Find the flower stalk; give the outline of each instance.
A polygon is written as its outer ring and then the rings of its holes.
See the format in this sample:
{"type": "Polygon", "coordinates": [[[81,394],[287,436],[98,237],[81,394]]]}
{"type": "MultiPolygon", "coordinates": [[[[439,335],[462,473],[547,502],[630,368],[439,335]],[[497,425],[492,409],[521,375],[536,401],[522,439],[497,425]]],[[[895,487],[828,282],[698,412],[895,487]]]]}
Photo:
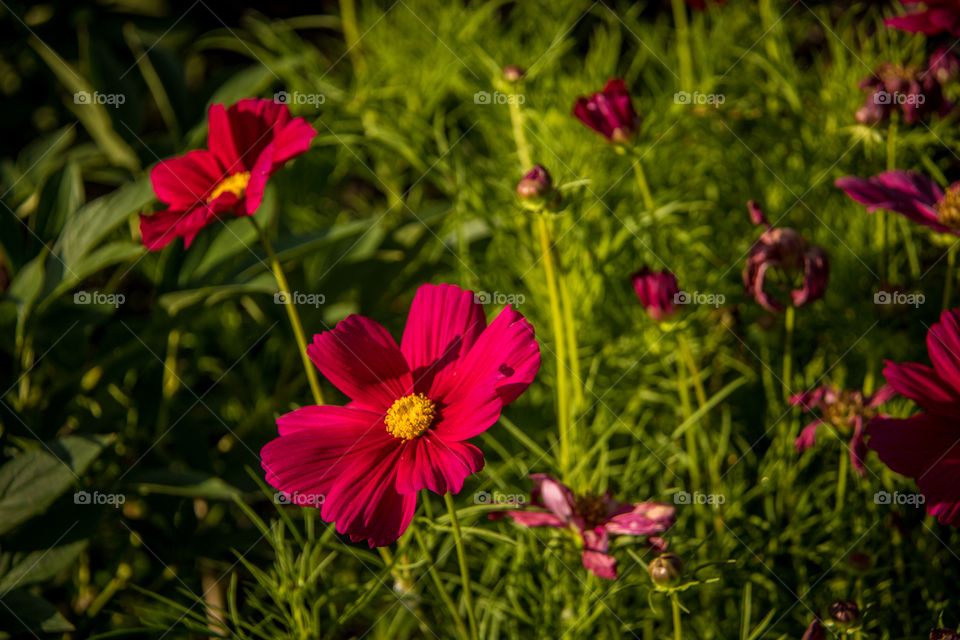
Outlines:
{"type": "Polygon", "coordinates": [[[316,405],[323,405],[324,402],[316,370],[307,353],[307,345],[304,330],[285,274],[273,250],[270,240],[253,216],[248,216],[259,236],[278,286],[286,302],[285,307],[294,333],[302,363],[307,376],[308,382],[316,405]]]}
{"type": "Polygon", "coordinates": [[[469,636],[471,640],[478,640],[478,631],[473,602],[469,570],[466,559],[461,530],[452,494],[448,492],[444,494],[444,500],[451,520],[461,577],[464,601],[466,607],[469,627],[469,636]]]}

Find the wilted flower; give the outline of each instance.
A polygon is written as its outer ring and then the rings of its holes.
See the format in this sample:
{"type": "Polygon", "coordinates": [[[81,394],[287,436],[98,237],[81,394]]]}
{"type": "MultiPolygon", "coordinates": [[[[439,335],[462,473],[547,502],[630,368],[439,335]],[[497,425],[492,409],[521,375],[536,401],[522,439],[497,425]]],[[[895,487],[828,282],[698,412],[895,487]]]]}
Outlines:
{"type": "Polygon", "coordinates": [[[845,630],[855,627],[860,619],[860,610],[857,604],[852,601],[838,601],[829,605],[828,611],[831,621],[835,623],[837,627],[845,630]]]}
{"type": "Polygon", "coordinates": [[[954,0],[900,0],[903,5],[922,5],[920,9],[901,16],[892,17],[885,20],[886,26],[915,33],[919,32],[928,35],[933,35],[946,32],[953,36],[960,36],[960,5],[954,0]]]}
{"type": "Polygon", "coordinates": [[[268,484],[294,497],[295,504],[322,505],[320,516],[355,541],[367,539],[371,547],[391,544],[406,530],[414,515],[417,492],[424,487],[441,495],[460,492],[465,478],[483,468],[483,452],[465,441],[485,431],[498,420],[502,409],[525,391],[540,368],[540,354],[533,328],[519,312],[507,307],[489,324],[473,293],[451,285],[424,285],[416,292],[400,347],[382,325],[362,316],[350,315],[331,330],[315,336],[307,351],[316,367],[352,401],[345,406],[307,406],[277,418],[280,437],[265,445],[260,455],[268,484]]]}
{"type": "Polygon", "coordinates": [[[960,234],[960,182],[955,182],[945,191],[931,179],[914,171],[894,170],[884,172],[867,179],[851,176],[847,176],[836,180],[835,185],[843,189],[851,198],[867,206],[868,214],[880,208],[901,214],[912,221],[943,233],[960,234]]]}
{"type": "Polygon", "coordinates": [[[894,389],[885,385],[872,395],[864,397],[863,392],[856,390],[839,390],[832,386],[824,385],[812,391],[796,394],[790,398],[791,404],[801,406],[804,412],[819,411],[821,416],[808,424],[795,442],[796,449],[801,452],[815,444],[816,432],[820,425],[829,424],[845,435],[852,432],[849,448],[851,462],[861,476],[865,475],[864,461],[866,452],[863,430],[866,421],[876,416],[878,407],[895,395],[894,389]]]}
{"type": "Polygon", "coordinates": [[[926,118],[934,113],[945,117],[955,106],[944,96],[942,85],[957,75],[958,59],[948,48],[940,48],[930,57],[925,69],[889,63],[885,63],[876,69],[875,74],[860,81],[860,88],[870,91],[865,103],[856,113],[856,120],[863,124],[874,124],[888,119],[894,110],[899,110],[903,115],[905,122],[911,124],[926,118]]]}
{"type": "Polygon", "coordinates": [[[889,385],[899,394],[915,402],[923,411],[909,418],[876,417],[867,425],[868,447],[877,452],[882,462],[899,474],[914,478],[925,499],[927,512],[938,517],[941,523],[960,527],[960,486],[957,482],[957,470],[960,466],[960,342],[960,309],[944,312],[927,333],[927,347],[932,366],[912,362],[902,363],[886,362],[884,374],[889,385]]]}
{"type": "Polygon", "coordinates": [[[671,553],[665,553],[660,555],[649,563],[648,568],[648,572],[655,585],[660,588],[668,588],[676,586],[679,582],[683,567],[683,561],[678,555],[671,553]]]}
{"type": "Polygon", "coordinates": [[[960,640],[960,635],[954,630],[943,628],[939,628],[930,630],[929,640],[960,640]]]}
{"type": "Polygon", "coordinates": [[[536,483],[531,498],[531,506],[542,508],[535,510],[517,510],[491,515],[495,517],[510,516],[519,524],[530,527],[571,528],[579,534],[583,545],[582,558],[584,567],[599,577],[613,579],[617,578],[615,558],[609,554],[609,536],[622,535],[648,536],[648,543],[660,551],[667,545],[657,534],[664,533],[675,521],[675,508],[668,504],[648,502],[632,504],[617,502],[608,491],[603,495],[575,495],[571,489],[547,474],[532,474],[531,479],[536,483]]]}
{"type": "Polygon", "coordinates": [[[632,275],[631,280],[637,296],[641,304],[650,316],[657,322],[664,320],[676,311],[676,297],[679,292],[678,282],[676,276],[667,270],[656,272],[646,266],[632,275]]]}
{"type": "Polygon", "coordinates": [[[776,274],[780,288],[789,292],[790,303],[794,306],[801,306],[819,299],[824,295],[829,275],[829,262],[827,254],[821,247],[810,244],[795,230],[788,228],[772,228],[761,209],[754,201],[749,201],[748,207],[752,221],[767,228],[751,248],[743,275],[746,292],[768,311],[778,312],[785,306],[767,290],[773,282],[769,278],[771,273],[776,274]]]}
{"type": "Polygon", "coordinates": [[[264,99],[244,99],[227,109],[221,104],[211,105],[208,117],[208,148],[191,151],[183,156],[162,161],[151,170],[151,180],[156,196],[170,208],[148,216],[141,214],[140,227],[144,245],[151,250],[159,250],[178,237],[183,237],[185,246],[189,247],[199,230],[224,214],[231,213],[240,216],[252,216],[260,205],[267,180],[289,160],[306,152],[316,132],[303,118],[292,118],[287,105],[264,99]]]}
{"type": "Polygon", "coordinates": [[[802,637],[801,640],[826,640],[826,632],[825,628],[818,619],[812,621],[802,637]]]}
{"type": "Polygon", "coordinates": [[[623,80],[619,78],[611,78],[606,84],[601,92],[588,97],[579,97],[574,105],[573,114],[585,124],[611,142],[620,144],[628,142],[636,135],[639,127],[640,119],[633,106],[630,95],[623,80]]]}

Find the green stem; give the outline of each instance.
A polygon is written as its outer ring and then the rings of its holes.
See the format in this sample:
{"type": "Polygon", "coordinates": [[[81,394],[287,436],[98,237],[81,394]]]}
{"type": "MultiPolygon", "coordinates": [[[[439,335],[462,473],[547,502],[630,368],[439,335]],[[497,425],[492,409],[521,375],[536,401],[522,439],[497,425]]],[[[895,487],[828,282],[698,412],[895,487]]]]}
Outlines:
{"type": "Polygon", "coordinates": [[[461,637],[465,639],[470,638],[469,632],[457,610],[455,604],[447,592],[436,570],[432,558],[419,530],[414,527],[414,535],[420,548],[428,567],[428,572],[440,598],[448,610],[461,637]]]}
{"type": "Polygon", "coordinates": [[[682,640],[682,624],[680,604],[676,595],[672,595],[671,598],[672,612],[674,632],[674,640],[682,640]]]}
{"type": "Polygon", "coordinates": [[[340,2],[342,29],[348,54],[355,71],[358,74],[362,72],[364,68],[364,64],[361,52],[358,47],[360,39],[359,31],[357,27],[357,23],[355,6],[353,0],[341,0],[340,2]]]}
{"type": "MultiPolygon", "coordinates": [[[[707,404],[707,399],[705,389],[700,378],[699,372],[691,349],[683,333],[678,332],[677,336],[681,354],[692,376],[692,380],[697,399],[699,406],[703,406],[707,404]]],[[[707,416],[705,415],[702,421],[706,422],[707,416]]]]}
{"type": "Polygon", "coordinates": [[[783,368],[783,375],[782,384],[784,388],[785,399],[788,404],[791,393],[792,363],[792,348],[795,320],[795,308],[791,305],[787,305],[785,312],[785,326],[784,345],[783,368]]]}
{"type": "Polygon", "coordinates": [[[633,163],[634,170],[644,203],[645,209],[651,213],[654,209],[654,202],[645,174],[642,164],[642,160],[638,154],[633,163]]]}
{"type": "Polygon", "coordinates": [[[448,492],[443,495],[451,521],[453,530],[461,577],[464,602],[466,607],[471,640],[477,640],[478,636],[477,626],[472,596],[469,570],[466,559],[460,526],[452,494],[448,492]]]}
{"type": "Polygon", "coordinates": [[[958,246],[958,242],[954,242],[948,250],[947,259],[947,272],[945,278],[942,306],[942,310],[946,310],[950,308],[950,300],[952,295],[953,283],[956,267],[956,255],[958,246]]]}
{"type": "Polygon", "coordinates": [[[523,115],[520,104],[515,101],[510,101],[509,108],[514,138],[517,148],[518,156],[521,166],[521,170],[525,172],[532,168],[532,158],[526,138],[523,125],[523,115]]]}
{"type": "Polygon", "coordinates": [[[569,427],[569,409],[568,396],[566,341],[564,337],[562,314],[560,307],[556,273],[552,255],[550,236],[545,216],[539,213],[537,220],[539,235],[552,320],[557,372],[557,405],[560,452],[560,465],[563,476],[569,471],[569,427]]]}
{"type": "Polygon", "coordinates": [[[571,419],[577,408],[583,406],[583,381],[578,354],[579,354],[576,327],[566,279],[566,274],[558,255],[556,261],[561,305],[571,372],[573,392],[573,406],[571,410],[571,419]]]}
{"type": "Polygon", "coordinates": [[[687,10],[684,0],[671,0],[672,8],[678,40],[677,51],[680,75],[681,90],[692,91],[692,59],[690,45],[687,10]]]}
{"type": "Polygon", "coordinates": [[[846,445],[841,450],[838,472],[836,495],[836,503],[835,508],[837,513],[841,512],[843,507],[845,496],[848,472],[849,458],[849,453],[846,445]]]}
{"type": "Polygon", "coordinates": [[[301,321],[287,280],[283,270],[273,250],[272,245],[261,227],[252,216],[247,216],[256,229],[265,250],[272,270],[278,286],[285,299],[285,306],[294,333],[303,366],[307,375],[308,382],[316,405],[324,404],[316,370],[307,353],[307,344],[301,321]]]}

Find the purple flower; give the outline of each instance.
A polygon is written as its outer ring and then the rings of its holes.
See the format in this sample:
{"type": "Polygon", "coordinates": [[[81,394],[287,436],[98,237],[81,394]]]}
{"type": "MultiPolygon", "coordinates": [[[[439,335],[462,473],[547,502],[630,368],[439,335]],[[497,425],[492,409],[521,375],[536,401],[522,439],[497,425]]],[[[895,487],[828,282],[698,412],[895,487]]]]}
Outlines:
{"type": "Polygon", "coordinates": [[[743,276],[746,293],[754,298],[763,307],[772,312],[780,312],[785,306],[769,290],[772,284],[767,278],[774,272],[781,288],[789,291],[790,304],[798,307],[817,300],[824,296],[829,275],[829,258],[821,247],[810,244],[795,230],[788,228],[772,228],[758,203],[750,200],[748,207],[753,222],[767,228],[751,248],[743,276]]]}
{"type": "Polygon", "coordinates": [[[885,24],[890,27],[915,33],[919,32],[928,35],[933,35],[946,32],[953,36],[960,36],[960,4],[955,0],[900,0],[903,5],[922,5],[926,7],[907,14],[886,19],[885,24]]]}
{"type": "Polygon", "coordinates": [[[865,397],[859,390],[839,390],[828,384],[814,390],[796,394],[789,399],[791,404],[800,406],[806,414],[815,410],[822,415],[808,424],[795,441],[796,450],[801,452],[815,444],[816,432],[819,425],[828,424],[833,426],[842,434],[852,433],[849,446],[851,463],[861,476],[865,476],[864,460],[867,450],[864,438],[864,423],[877,415],[877,408],[896,394],[893,388],[885,385],[872,395],[865,397]]]}
{"type": "Polygon", "coordinates": [[[851,176],[840,178],[835,183],[853,199],[866,206],[869,214],[878,209],[883,209],[899,213],[912,221],[931,228],[939,232],[960,235],[960,182],[953,183],[945,192],[930,178],[912,171],[892,170],[867,179],[851,176]]]}
{"type": "Polygon", "coordinates": [[[616,559],[608,553],[610,536],[621,535],[647,536],[649,544],[660,552],[666,547],[665,541],[656,535],[666,531],[675,522],[675,508],[668,504],[649,502],[632,504],[617,502],[608,491],[603,495],[575,495],[572,490],[547,474],[534,474],[529,477],[536,483],[532,495],[531,506],[539,508],[491,514],[494,519],[506,515],[512,517],[516,523],[530,527],[572,528],[580,535],[583,547],[582,560],[585,568],[601,578],[616,579],[616,559]]]}
{"type": "Polygon", "coordinates": [[[601,92],[588,97],[579,97],[574,106],[573,115],[589,127],[606,138],[609,142],[621,144],[630,141],[638,131],[640,119],[633,106],[630,95],[623,80],[619,78],[611,78],[606,84],[601,92]]]}
{"type": "Polygon", "coordinates": [[[655,272],[645,265],[643,268],[632,275],[631,280],[637,296],[640,302],[650,316],[657,322],[664,320],[676,311],[675,298],[679,292],[678,281],[674,274],[666,270],[655,272]]]}

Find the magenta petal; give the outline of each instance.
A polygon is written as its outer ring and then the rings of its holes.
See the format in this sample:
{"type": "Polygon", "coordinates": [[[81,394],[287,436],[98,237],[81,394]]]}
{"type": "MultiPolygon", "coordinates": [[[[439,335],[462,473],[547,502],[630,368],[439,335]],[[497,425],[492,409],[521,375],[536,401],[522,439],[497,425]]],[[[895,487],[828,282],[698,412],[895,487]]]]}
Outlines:
{"type": "Polygon", "coordinates": [[[943,198],[944,192],[933,180],[916,172],[900,170],[892,170],[867,179],[850,176],[838,179],[835,184],[846,191],[849,196],[867,207],[868,212],[884,209],[899,213],[911,220],[942,232],[956,232],[938,223],[936,211],[932,208],[943,198]]]}
{"type": "Polygon", "coordinates": [[[956,392],[960,392],[960,324],[958,320],[960,316],[960,310],[943,312],[939,322],[934,324],[930,329],[927,336],[927,342],[928,350],[933,366],[940,378],[953,387],[956,392]]]}
{"type": "Polygon", "coordinates": [[[957,403],[954,396],[955,392],[951,386],[941,379],[936,370],[931,367],[918,363],[896,363],[888,361],[883,372],[889,385],[899,394],[913,401],[923,408],[935,412],[960,418],[960,407],[957,403]]]}
{"type": "Polygon", "coordinates": [[[582,536],[584,545],[582,555],[582,559],[584,567],[598,577],[612,580],[617,578],[616,561],[614,557],[608,554],[609,540],[605,531],[601,527],[594,530],[586,530],[582,532],[582,536]]]}
{"type": "Polygon", "coordinates": [[[470,350],[455,367],[452,373],[457,382],[440,399],[444,404],[440,421],[436,426],[436,432],[447,440],[466,440],[479,434],[496,422],[503,407],[516,399],[532,382],[540,366],[539,345],[535,339],[533,327],[520,313],[506,307],[480,335],[470,350]]]}
{"type": "Polygon", "coordinates": [[[191,151],[182,156],[162,161],[153,167],[150,174],[153,189],[159,200],[176,208],[188,207],[204,201],[226,174],[211,152],[203,149],[191,151]]]}
{"type": "Polygon", "coordinates": [[[815,444],[816,434],[817,427],[824,423],[820,418],[809,423],[802,431],[795,441],[795,447],[798,452],[802,452],[815,444]]]}
{"type": "Polygon", "coordinates": [[[466,477],[481,470],[485,464],[482,452],[476,447],[468,443],[444,441],[434,435],[426,434],[403,444],[397,464],[396,489],[400,494],[407,494],[426,488],[440,495],[449,492],[455,494],[460,492],[466,477]]]}
{"type": "Polygon", "coordinates": [[[564,522],[569,522],[575,511],[575,497],[572,490],[547,474],[533,474],[529,477],[535,484],[534,493],[539,503],[564,522]]]}
{"type": "Polygon", "coordinates": [[[609,519],[602,527],[611,535],[641,535],[645,536],[663,533],[675,523],[675,508],[667,503],[637,503],[630,512],[617,515],[609,519]]]}
{"type": "Polygon", "coordinates": [[[412,393],[413,389],[412,378],[402,354],[390,334],[377,322],[361,316],[351,315],[336,325],[334,329],[314,336],[314,342],[307,347],[308,355],[320,371],[340,390],[365,408],[385,413],[396,400],[412,393]]]}
{"type": "Polygon", "coordinates": [[[307,151],[313,138],[317,135],[317,131],[303,118],[295,118],[278,131],[273,142],[272,159],[274,170],[291,159],[302,154],[307,151]]]}
{"type": "Polygon", "coordinates": [[[426,393],[430,397],[442,397],[451,387],[456,385],[457,379],[446,375],[469,350],[487,326],[482,304],[475,302],[473,293],[449,284],[423,285],[418,289],[411,306],[401,343],[401,350],[413,375],[416,392],[426,393]]]}
{"type": "MultiPolygon", "coordinates": [[[[549,512],[545,511],[525,511],[516,510],[506,512],[502,514],[511,517],[518,524],[529,527],[543,527],[563,528],[567,526],[566,522],[549,512]]],[[[499,514],[491,514],[492,517],[499,514]]]]}
{"type": "Polygon", "coordinates": [[[869,436],[868,447],[876,451],[882,462],[899,474],[909,477],[918,478],[929,472],[940,460],[952,455],[960,441],[960,423],[932,414],[919,414],[905,419],[887,418],[875,418],[867,425],[867,432],[869,436]]]}

